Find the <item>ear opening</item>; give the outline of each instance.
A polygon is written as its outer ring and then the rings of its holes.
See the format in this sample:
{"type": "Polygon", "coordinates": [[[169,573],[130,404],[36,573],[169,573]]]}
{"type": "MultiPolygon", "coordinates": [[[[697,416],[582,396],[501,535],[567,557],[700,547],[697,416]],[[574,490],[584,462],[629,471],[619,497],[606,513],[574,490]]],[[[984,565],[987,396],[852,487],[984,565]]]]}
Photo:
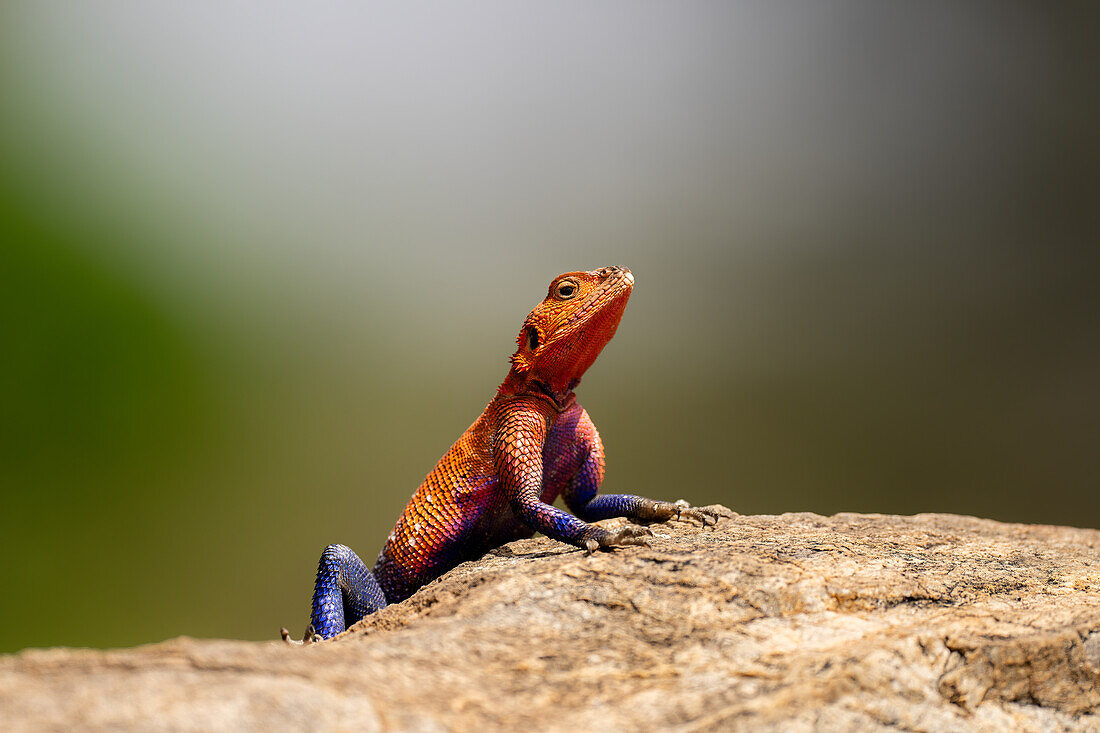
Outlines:
{"type": "Polygon", "coordinates": [[[540,346],[540,336],[537,327],[529,325],[525,328],[526,336],[526,345],[529,351],[534,351],[540,346]]]}

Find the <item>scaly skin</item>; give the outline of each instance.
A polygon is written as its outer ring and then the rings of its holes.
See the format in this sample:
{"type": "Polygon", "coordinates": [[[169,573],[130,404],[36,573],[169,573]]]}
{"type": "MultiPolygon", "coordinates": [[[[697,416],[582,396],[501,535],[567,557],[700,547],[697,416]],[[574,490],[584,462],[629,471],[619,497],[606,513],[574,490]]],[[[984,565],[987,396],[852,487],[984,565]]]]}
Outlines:
{"type": "Polygon", "coordinates": [[[603,446],[593,423],[572,392],[616,330],[635,282],[627,268],[609,267],[594,271],[565,273],[554,280],[545,299],[530,312],[520,332],[510,372],[485,410],[446,453],[410,499],[370,572],[355,553],[341,544],[327,547],[320,560],[306,641],[329,638],[369,613],[406,598],[426,583],[459,564],[508,541],[531,536],[535,531],[590,552],[622,545],[644,544],[649,529],[631,524],[614,532],[588,523],[605,518],[625,517],[641,521],[664,521],[681,517],[701,522],[718,521],[714,511],[630,495],[597,495],[605,470],[603,446]],[[550,506],[560,494],[572,514],[550,506]]]}

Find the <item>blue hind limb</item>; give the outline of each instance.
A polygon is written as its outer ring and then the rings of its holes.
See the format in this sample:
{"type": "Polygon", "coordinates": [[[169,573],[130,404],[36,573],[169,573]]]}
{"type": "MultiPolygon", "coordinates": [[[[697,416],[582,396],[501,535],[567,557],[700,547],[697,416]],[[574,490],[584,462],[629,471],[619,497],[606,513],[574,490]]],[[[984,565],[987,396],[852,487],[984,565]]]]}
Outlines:
{"type": "Polygon", "coordinates": [[[315,632],[323,638],[331,638],[365,616],[386,606],[387,602],[378,582],[360,558],[348,546],[333,544],[326,548],[320,558],[312,604],[311,621],[315,632]]]}

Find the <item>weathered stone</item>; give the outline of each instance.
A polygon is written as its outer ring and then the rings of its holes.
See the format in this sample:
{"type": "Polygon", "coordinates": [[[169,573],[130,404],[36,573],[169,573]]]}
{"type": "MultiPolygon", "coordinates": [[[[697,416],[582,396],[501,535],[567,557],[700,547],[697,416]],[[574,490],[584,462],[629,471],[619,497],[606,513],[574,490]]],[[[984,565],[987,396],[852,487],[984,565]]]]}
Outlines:
{"type": "Polygon", "coordinates": [[[181,639],[129,650],[30,650],[0,659],[0,730],[268,730],[730,730],[1100,730],[1100,531],[1010,524],[950,515],[889,516],[789,514],[780,516],[734,516],[707,530],[686,524],[655,525],[652,545],[589,555],[542,538],[512,543],[480,560],[461,566],[402,603],[368,618],[331,642],[300,648],[282,644],[181,639]]]}

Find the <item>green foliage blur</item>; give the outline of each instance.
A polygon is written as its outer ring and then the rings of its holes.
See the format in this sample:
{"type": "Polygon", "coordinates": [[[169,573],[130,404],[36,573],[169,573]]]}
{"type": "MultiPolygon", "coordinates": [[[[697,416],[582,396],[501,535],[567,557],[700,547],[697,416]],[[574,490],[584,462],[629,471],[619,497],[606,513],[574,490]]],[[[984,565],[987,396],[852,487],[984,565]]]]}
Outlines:
{"type": "Polygon", "coordinates": [[[272,7],[251,12],[205,3],[178,8],[119,2],[83,7],[28,1],[0,9],[0,652],[47,645],[118,646],[188,635],[272,640],[281,625],[304,627],[317,555],[328,542],[351,544],[369,563],[414,487],[494,394],[524,316],[557,273],[622,263],[638,281],[620,330],[577,392],[599,427],[609,455],[607,490],[727,505],[740,512],[959,512],[1010,521],[1100,526],[1100,371],[1099,106],[1085,19],[1045,5],[896,10],[865,4],[635,6],[396,9],[272,7]]]}

